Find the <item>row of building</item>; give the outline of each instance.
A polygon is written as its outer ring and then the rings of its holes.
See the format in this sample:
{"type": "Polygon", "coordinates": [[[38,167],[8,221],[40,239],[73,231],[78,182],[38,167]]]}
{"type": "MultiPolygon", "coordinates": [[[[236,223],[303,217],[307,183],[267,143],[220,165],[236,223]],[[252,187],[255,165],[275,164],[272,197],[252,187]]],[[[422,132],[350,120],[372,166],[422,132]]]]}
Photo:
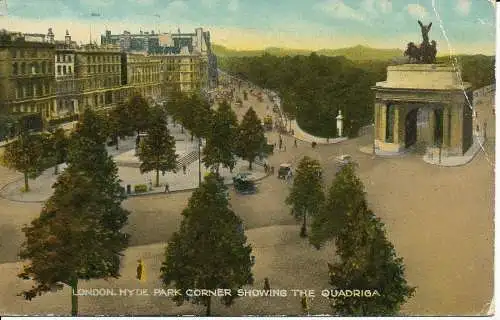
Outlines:
{"type": "Polygon", "coordinates": [[[109,109],[126,100],[134,93],[140,93],[151,103],[166,101],[174,90],[185,92],[208,92],[217,86],[217,60],[211,49],[210,34],[197,27],[194,33],[155,34],[140,34],[136,35],[125,32],[120,35],[113,35],[108,30],[101,38],[101,44],[77,45],[67,30],[64,41],[55,40],[53,30],[49,29],[47,34],[30,34],[0,30],[0,111],[16,114],[39,114],[44,121],[70,118],[88,107],[95,109],[109,109]]]}

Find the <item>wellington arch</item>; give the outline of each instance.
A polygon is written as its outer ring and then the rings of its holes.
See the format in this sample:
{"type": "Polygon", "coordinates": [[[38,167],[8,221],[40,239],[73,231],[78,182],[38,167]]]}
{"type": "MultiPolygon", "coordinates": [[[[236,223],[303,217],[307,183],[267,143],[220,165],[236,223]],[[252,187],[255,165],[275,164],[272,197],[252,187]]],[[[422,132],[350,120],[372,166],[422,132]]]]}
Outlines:
{"type": "Polygon", "coordinates": [[[470,84],[462,82],[459,72],[455,67],[437,64],[405,64],[394,66],[389,66],[387,70],[387,81],[377,82],[373,88],[375,95],[374,120],[375,118],[374,146],[376,154],[398,154],[403,153],[418,145],[426,146],[427,152],[439,151],[445,156],[462,155],[471,147],[473,140],[472,115],[472,89],[470,84]]]}

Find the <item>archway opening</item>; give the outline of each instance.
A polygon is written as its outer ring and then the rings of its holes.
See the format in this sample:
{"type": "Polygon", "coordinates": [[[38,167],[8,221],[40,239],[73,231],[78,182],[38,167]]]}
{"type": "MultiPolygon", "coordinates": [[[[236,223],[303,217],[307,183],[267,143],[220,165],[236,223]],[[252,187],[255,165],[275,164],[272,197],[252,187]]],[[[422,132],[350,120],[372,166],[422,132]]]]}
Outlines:
{"type": "Polygon", "coordinates": [[[405,148],[408,148],[415,144],[417,140],[417,128],[418,108],[411,110],[407,115],[405,121],[405,148]]]}

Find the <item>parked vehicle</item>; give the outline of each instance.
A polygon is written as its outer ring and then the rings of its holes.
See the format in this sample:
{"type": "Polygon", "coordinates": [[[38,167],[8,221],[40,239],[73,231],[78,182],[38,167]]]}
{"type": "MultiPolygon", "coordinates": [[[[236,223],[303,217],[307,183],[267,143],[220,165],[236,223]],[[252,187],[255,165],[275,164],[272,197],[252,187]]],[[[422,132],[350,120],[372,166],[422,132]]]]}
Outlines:
{"type": "Polygon", "coordinates": [[[255,185],[255,182],[250,178],[251,174],[249,173],[244,173],[236,175],[233,179],[233,184],[236,191],[237,192],[241,194],[253,194],[257,192],[257,189],[255,185]]]}
{"type": "Polygon", "coordinates": [[[269,131],[271,131],[273,128],[273,121],[272,116],[268,115],[264,117],[264,128],[269,131]]]}
{"type": "Polygon", "coordinates": [[[285,179],[292,170],[292,168],[291,164],[287,163],[284,163],[280,165],[278,172],[278,178],[281,179],[285,179]]]}
{"type": "Polygon", "coordinates": [[[342,168],[343,167],[348,164],[352,164],[356,165],[356,163],[349,154],[345,154],[343,155],[342,155],[335,157],[335,162],[337,165],[337,167],[336,172],[340,171],[342,168]]]}

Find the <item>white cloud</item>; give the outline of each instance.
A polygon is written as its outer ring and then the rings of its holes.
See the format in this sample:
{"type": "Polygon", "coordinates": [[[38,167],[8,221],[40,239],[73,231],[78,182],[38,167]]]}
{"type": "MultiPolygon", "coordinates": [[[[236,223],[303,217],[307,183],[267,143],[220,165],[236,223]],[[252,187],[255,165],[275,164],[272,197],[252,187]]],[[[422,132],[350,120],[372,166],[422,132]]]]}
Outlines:
{"type": "MultiPolygon", "coordinates": [[[[346,19],[362,21],[365,20],[364,15],[359,12],[351,7],[347,5],[341,0],[328,0],[323,2],[316,5],[316,8],[328,14],[333,17],[341,19],[346,19]]],[[[372,5],[372,1],[368,1],[367,6],[372,5]]]]}
{"type": "Polygon", "coordinates": [[[80,0],[80,3],[85,6],[90,7],[90,9],[94,8],[95,7],[107,7],[112,5],[115,4],[115,0],[80,0]]]}
{"type": "Polygon", "coordinates": [[[233,12],[238,10],[239,6],[239,0],[230,0],[228,6],[228,10],[233,11],[233,12]]]}
{"type": "Polygon", "coordinates": [[[392,4],[391,0],[362,0],[360,8],[373,16],[373,14],[378,15],[378,13],[381,13],[386,14],[391,12],[392,10],[392,4]]]}
{"type": "Polygon", "coordinates": [[[206,7],[211,9],[218,6],[220,1],[221,0],[201,0],[201,4],[206,7]]]}
{"type": "Polygon", "coordinates": [[[466,16],[469,14],[471,6],[471,0],[458,0],[456,8],[455,8],[457,12],[461,15],[466,16]]]}
{"type": "Polygon", "coordinates": [[[188,10],[188,7],[185,1],[180,0],[176,0],[169,3],[166,8],[167,11],[180,12],[182,12],[188,10]]]}
{"type": "Polygon", "coordinates": [[[392,12],[392,1],[390,0],[380,0],[378,1],[378,5],[379,7],[381,12],[385,13],[389,13],[392,12]]]}
{"type": "Polygon", "coordinates": [[[428,16],[428,12],[427,9],[419,4],[410,4],[408,5],[407,6],[407,10],[410,15],[416,18],[421,19],[425,18],[428,16]]]}

